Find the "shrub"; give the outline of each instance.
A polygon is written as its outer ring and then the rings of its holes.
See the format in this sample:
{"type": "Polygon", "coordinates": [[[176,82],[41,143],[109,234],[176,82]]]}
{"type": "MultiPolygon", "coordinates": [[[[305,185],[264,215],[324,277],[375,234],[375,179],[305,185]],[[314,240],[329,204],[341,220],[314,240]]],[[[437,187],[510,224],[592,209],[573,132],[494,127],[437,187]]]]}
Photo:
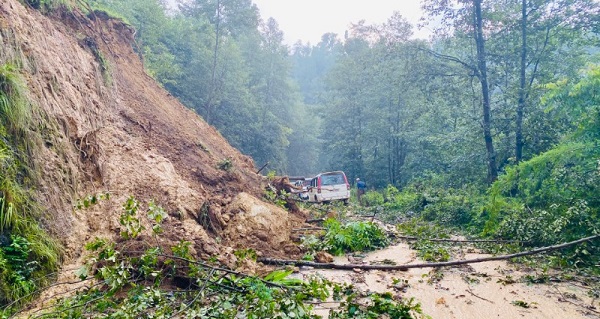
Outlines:
{"type": "Polygon", "coordinates": [[[444,225],[461,226],[469,224],[472,221],[474,213],[477,209],[477,204],[470,201],[471,197],[467,194],[453,194],[448,192],[443,194],[435,199],[436,200],[426,205],[423,210],[422,215],[425,220],[434,221],[444,225]]]}
{"type": "Polygon", "coordinates": [[[597,171],[597,161],[600,156],[600,147],[593,143],[574,143],[564,144],[518,165],[507,169],[506,174],[502,176],[491,187],[492,196],[514,197],[520,199],[526,206],[534,208],[548,207],[553,204],[561,205],[566,208],[573,204],[576,199],[584,199],[594,204],[600,204],[600,199],[597,195],[600,188],[600,177],[597,171]]]}
{"type": "MultiPolygon", "coordinates": [[[[600,148],[591,143],[569,143],[558,147],[511,168],[493,184],[490,190],[490,200],[486,208],[489,213],[490,224],[497,226],[503,224],[503,234],[517,236],[517,239],[539,238],[539,243],[553,243],[532,231],[526,235],[523,229],[531,223],[537,223],[537,229],[558,228],[557,222],[586,206],[584,217],[578,216],[579,224],[567,223],[560,227],[562,235],[560,239],[576,239],[568,234],[590,235],[595,216],[599,214],[600,200],[600,174],[598,170],[598,159],[600,155],[600,148]],[[506,227],[514,230],[507,233],[506,227]],[[518,223],[523,223],[518,228],[518,223]]],[[[493,232],[496,227],[487,227],[486,231],[493,232]]]]}
{"type": "Polygon", "coordinates": [[[409,187],[406,188],[400,192],[392,186],[388,186],[385,192],[386,202],[385,207],[390,210],[405,212],[414,212],[419,211],[423,208],[423,204],[424,200],[422,193],[417,191],[415,188],[409,187]]]}
{"type": "Polygon", "coordinates": [[[384,198],[382,194],[376,191],[369,191],[362,195],[362,200],[361,198],[363,205],[364,205],[368,207],[373,207],[382,205],[384,202],[384,198]]]}
{"type": "MultiPolygon", "coordinates": [[[[529,246],[546,246],[575,240],[600,233],[600,222],[598,218],[598,211],[592,208],[584,200],[580,200],[565,210],[561,205],[552,205],[547,209],[524,209],[516,211],[504,218],[496,230],[496,235],[503,238],[508,238],[526,241],[529,246]]],[[[568,255],[568,263],[572,266],[579,266],[584,265],[593,266],[600,261],[600,246],[593,241],[584,245],[565,250],[561,253],[568,255]]]]}
{"type": "Polygon", "coordinates": [[[217,164],[217,168],[224,171],[229,172],[233,169],[233,163],[231,159],[229,158],[227,158],[222,160],[218,163],[217,164]]]}
{"type": "Polygon", "coordinates": [[[375,224],[370,222],[361,222],[357,221],[348,223],[343,225],[338,221],[334,219],[329,219],[325,221],[324,226],[326,229],[326,233],[323,239],[323,244],[330,253],[337,255],[349,252],[364,251],[368,251],[385,247],[389,244],[389,239],[383,230],[375,224]]]}
{"type": "MultiPolygon", "coordinates": [[[[506,174],[500,177],[490,188],[490,198],[480,218],[487,219],[483,235],[491,235],[512,239],[526,241],[532,246],[545,246],[570,241],[600,233],[600,223],[598,219],[600,212],[600,174],[598,170],[598,158],[600,158],[600,148],[595,140],[590,142],[569,142],[558,146],[551,150],[513,167],[507,168],[506,174]]],[[[580,246],[561,252],[569,256],[568,261],[571,265],[593,265],[600,260],[600,247],[595,243],[587,243],[584,249],[580,246]]]]}
{"type": "Polygon", "coordinates": [[[423,188],[408,187],[401,192],[389,192],[389,187],[386,193],[395,195],[392,196],[388,195],[388,201],[385,207],[389,210],[399,210],[406,213],[411,212],[425,220],[434,222],[445,225],[465,227],[474,221],[480,210],[482,200],[480,195],[474,191],[459,189],[423,188]]]}

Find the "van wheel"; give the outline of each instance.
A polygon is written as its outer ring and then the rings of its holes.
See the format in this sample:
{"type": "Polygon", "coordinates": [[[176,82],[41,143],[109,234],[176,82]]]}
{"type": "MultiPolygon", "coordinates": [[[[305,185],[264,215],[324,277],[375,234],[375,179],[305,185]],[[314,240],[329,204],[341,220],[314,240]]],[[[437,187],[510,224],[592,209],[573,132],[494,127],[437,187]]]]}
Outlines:
{"type": "Polygon", "coordinates": [[[317,195],[314,195],[314,198],[315,202],[318,202],[317,195]]]}
{"type": "Polygon", "coordinates": [[[343,201],[344,205],[348,205],[349,203],[349,199],[344,199],[343,201]]]}

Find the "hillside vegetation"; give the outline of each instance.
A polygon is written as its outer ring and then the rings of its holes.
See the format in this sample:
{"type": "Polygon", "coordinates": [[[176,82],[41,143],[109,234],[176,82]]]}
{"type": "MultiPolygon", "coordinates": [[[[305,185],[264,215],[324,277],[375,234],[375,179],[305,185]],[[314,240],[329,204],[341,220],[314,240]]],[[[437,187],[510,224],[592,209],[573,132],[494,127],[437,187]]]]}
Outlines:
{"type": "MultiPolygon", "coordinates": [[[[290,244],[289,233],[294,224],[303,221],[280,208],[262,201],[262,177],[256,174],[253,160],[230,146],[217,130],[192,111],[184,107],[144,71],[134,39],[135,30],[124,22],[92,9],[87,3],[79,1],[22,2],[10,0],[0,3],[0,301],[8,314],[36,296],[40,289],[60,277],[59,268],[77,267],[85,262],[84,245],[98,238],[109,241],[117,239],[131,216],[122,216],[127,202],[132,197],[139,201],[139,209],[150,213],[161,207],[160,221],[165,233],[159,241],[159,247],[172,247],[186,240],[192,258],[216,259],[225,264],[235,265],[234,247],[248,247],[260,252],[278,255],[290,244]]],[[[139,235],[152,234],[152,224],[144,217],[139,224],[139,235]]]]}
{"type": "MultiPolygon", "coordinates": [[[[392,242],[374,220],[384,221],[412,239],[419,258],[432,262],[450,260],[451,250],[431,240],[454,235],[496,242],[481,249],[493,253],[509,253],[560,244],[600,234],[600,69],[597,55],[600,5],[594,0],[541,0],[516,2],[423,0],[424,26],[435,29],[431,39],[413,39],[413,27],[397,11],[383,24],[354,23],[344,36],[326,32],[318,44],[285,45],[276,19],[263,20],[251,0],[179,0],[175,8],[160,0],[3,0],[0,4],[0,317],[27,315],[60,318],[107,316],[117,318],[141,316],[170,317],[317,318],[312,305],[332,298],[341,304],[329,314],[331,318],[424,317],[418,302],[385,293],[363,294],[351,285],[343,285],[317,277],[299,280],[288,277],[296,268],[272,270],[257,262],[260,258],[315,259],[378,249],[392,242]],[[350,182],[360,177],[369,187],[360,204],[298,207],[295,196],[269,185],[277,175],[311,175],[328,170],[344,170],[350,182]],[[79,290],[49,307],[28,303],[42,295],[50,299],[79,290]],[[330,217],[322,227],[304,223],[313,216],[330,217]],[[370,217],[370,223],[343,220],[349,216],[370,217]],[[297,230],[319,230],[316,236],[299,236],[297,230]],[[73,268],[79,280],[73,283],[73,268]]],[[[597,239],[540,256],[519,259],[532,266],[559,271],[588,285],[591,298],[598,298],[600,244],[597,239]]]]}

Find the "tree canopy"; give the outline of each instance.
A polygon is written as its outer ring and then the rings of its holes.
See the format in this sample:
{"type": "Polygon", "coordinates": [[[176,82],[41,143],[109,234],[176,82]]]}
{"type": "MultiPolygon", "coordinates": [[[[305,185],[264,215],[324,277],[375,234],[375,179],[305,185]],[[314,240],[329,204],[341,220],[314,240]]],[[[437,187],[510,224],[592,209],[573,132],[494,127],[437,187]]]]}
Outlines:
{"type": "Polygon", "coordinates": [[[591,0],[485,1],[481,0],[423,1],[424,21],[439,21],[430,27],[436,31],[430,40],[414,39],[412,25],[396,11],[385,23],[370,25],[360,20],[340,39],[335,33],[325,33],[316,45],[297,43],[291,47],[283,43],[283,33],[275,19],[261,20],[257,7],[250,0],[179,0],[177,9],[168,9],[161,0],[136,0],[130,1],[94,0],[94,4],[120,13],[135,27],[148,72],[173,94],[213,125],[236,147],[253,158],[258,168],[266,163],[279,174],[310,175],[327,170],[344,170],[351,178],[364,177],[375,187],[395,186],[402,187],[421,180],[435,178],[452,187],[473,183],[485,187],[512,166],[550,150],[575,130],[585,112],[548,101],[558,94],[556,87],[585,78],[585,69],[597,60],[598,4],[591,0]]]}

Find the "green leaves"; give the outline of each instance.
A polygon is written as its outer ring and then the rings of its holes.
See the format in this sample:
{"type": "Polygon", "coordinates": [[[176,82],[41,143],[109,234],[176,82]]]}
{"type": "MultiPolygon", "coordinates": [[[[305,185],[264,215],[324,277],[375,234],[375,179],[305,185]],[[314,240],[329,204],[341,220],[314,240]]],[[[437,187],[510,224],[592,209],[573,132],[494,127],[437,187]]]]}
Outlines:
{"type": "Polygon", "coordinates": [[[100,200],[110,200],[110,193],[108,192],[106,193],[102,193],[93,195],[89,195],[85,197],[82,199],[78,199],[75,205],[76,210],[77,209],[86,209],[93,205],[94,205],[98,204],[100,200]]]}
{"type": "MultiPolygon", "coordinates": [[[[42,208],[34,199],[31,182],[32,177],[30,173],[34,169],[31,165],[27,165],[29,158],[22,150],[28,147],[27,140],[21,134],[27,134],[26,120],[18,115],[20,102],[14,100],[16,95],[23,93],[22,88],[16,87],[14,81],[21,81],[10,77],[18,75],[9,73],[15,71],[5,66],[0,66],[0,96],[8,97],[8,109],[0,110],[0,307],[13,303],[13,307],[18,307],[32,298],[31,293],[48,283],[49,279],[45,274],[55,271],[59,257],[59,246],[45,231],[40,225],[42,214],[42,208]],[[9,114],[5,112],[17,112],[9,114]]],[[[21,110],[28,113],[26,117],[30,116],[30,109],[21,110]]]]}
{"type": "Polygon", "coordinates": [[[126,239],[135,238],[141,233],[144,228],[141,224],[140,220],[137,217],[137,212],[139,205],[138,201],[133,197],[129,197],[125,204],[123,206],[123,212],[120,217],[119,222],[125,228],[121,232],[121,236],[126,239]]]}
{"type": "Polygon", "coordinates": [[[291,270],[275,270],[268,274],[263,278],[266,281],[287,286],[299,286],[303,284],[302,280],[298,279],[292,279],[288,278],[289,275],[293,273],[293,271],[291,270]]]}
{"type": "Polygon", "coordinates": [[[374,223],[366,222],[352,222],[342,225],[339,221],[330,218],[323,223],[326,230],[325,234],[319,241],[312,237],[305,239],[303,245],[311,251],[327,250],[329,252],[336,255],[341,255],[348,252],[368,251],[385,247],[389,244],[389,240],[385,232],[374,223]]]}
{"type": "Polygon", "coordinates": [[[4,197],[0,197],[0,233],[11,228],[17,221],[18,217],[15,211],[15,206],[12,202],[8,202],[4,197]]]}
{"type": "MultiPolygon", "coordinates": [[[[123,226],[123,230],[121,232],[121,236],[126,239],[135,238],[140,235],[145,228],[142,224],[141,220],[137,217],[137,212],[140,207],[139,202],[133,197],[129,197],[123,206],[123,211],[118,222],[123,226]]],[[[152,199],[148,204],[147,213],[147,218],[152,222],[152,231],[155,236],[162,232],[162,222],[169,216],[162,207],[157,205],[152,199]]]]}
{"type": "Polygon", "coordinates": [[[26,87],[23,79],[16,66],[12,64],[2,64],[0,67],[0,123],[13,133],[20,134],[26,129],[31,118],[31,111],[30,106],[25,97],[26,91],[26,87]]]}
{"type": "Polygon", "coordinates": [[[166,212],[162,207],[155,204],[153,200],[149,202],[148,207],[147,215],[150,220],[154,222],[154,224],[152,228],[153,233],[157,234],[162,232],[161,224],[168,216],[166,212]]]}
{"type": "Polygon", "coordinates": [[[233,163],[231,159],[229,158],[227,158],[222,160],[217,163],[217,168],[224,171],[229,172],[233,169],[233,163]]]}
{"type": "Polygon", "coordinates": [[[391,293],[369,293],[363,301],[356,295],[352,293],[346,293],[346,298],[341,302],[342,310],[332,310],[328,318],[351,318],[370,319],[387,318],[402,319],[425,318],[419,304],[415,302],[414,298],[396,300],[391,293]]]}
{"type": "MultiPolygon", "coordinates": [[[[195,259],[190,252],[192,242],[181,242],[170,249],[173,255],[166,253],[164,248],[157,246],[149,247],[143,251],[131,251],[126,249],[139,241],[135,238],[141,231],[136,215],[140,207],[139,202],[130,196],[123,206],[123,212],[120,221],[124,228],[123,239],[117,244],[106,239],[96,238],[84,247],[90,252],[85,265],[75,273],[82,280],[87,280],[92,273],[97,283],[87,287],[73,296],[58,300],[41,318],[107,317],[112,318],[125,318],[146,317],[161,318],[184,317],[208,317],[220,319],[239,318],[288,318],[315,319],[320,317],[312,313],[313,304],[328,299],[334,291],[334,300],[345,298],[348,308],[332,311],[332,318],[379,318],[384,315],[390,315],[394,318],[412,318],[420,313],[419,306],[411,301],[394,301],[390,294],[374,294],[365,299],[357,298],[360,294],[353,286],[336,284],[316,276],[302,280],[291,277],[293,270],[274,270],[262,278],[246,275],[195,259]]],[[[31,266],[27,261],[30,251],[28,242],[22,238],[14,238],[9,249],[0,250],[0,276],[5,272],[7,263],[31,266]]],[[[373,242],[372,234],[374,225],[361,223],[342,226],[334,221],[327,221],[331,230],[361,234],[373,242]]],[[[151,201],[148,210],[148,216],[152,222],[159,223],[166,217],[164,211],[151,201]]],[[[256,253],[250,250],[241,250],[235,253],[240,258],[255,258],[256,253]]],[[[25,285],[31,281],[23,280],[21,284],[25,285]]],[[[354,246],[358,243],[350,241],[354,246]]]]}

